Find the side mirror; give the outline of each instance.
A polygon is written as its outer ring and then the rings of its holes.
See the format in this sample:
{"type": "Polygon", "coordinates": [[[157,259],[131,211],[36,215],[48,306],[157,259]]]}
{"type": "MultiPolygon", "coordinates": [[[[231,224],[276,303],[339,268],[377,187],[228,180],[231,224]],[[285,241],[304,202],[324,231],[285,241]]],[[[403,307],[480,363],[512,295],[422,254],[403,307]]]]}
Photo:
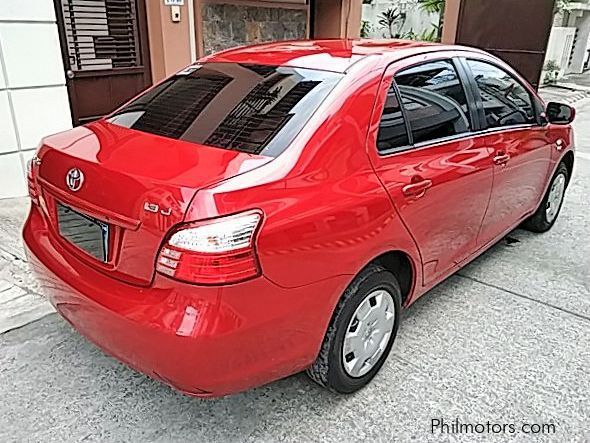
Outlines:
{"type": "Polygon", "coordinates": [[[554,102],[550,102],[547,106],[546,111],[546,117],[549,122],[555,124],[561,125],[565,125],[570,124],[574,120],[576,112],[574,108],[565,104],[558,103],[554,102]]]}

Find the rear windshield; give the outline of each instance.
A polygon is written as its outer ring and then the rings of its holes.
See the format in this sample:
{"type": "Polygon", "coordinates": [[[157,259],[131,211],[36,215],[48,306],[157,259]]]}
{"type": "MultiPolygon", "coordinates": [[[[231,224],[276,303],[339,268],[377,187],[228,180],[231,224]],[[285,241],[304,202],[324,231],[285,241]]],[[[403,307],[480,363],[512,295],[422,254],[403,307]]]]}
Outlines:
{"type": "Polygon", "coordinates": [[[161,83],[122,108],[108,118],[108,122],[129,128],[171,138],[232,150],[275,157],[285,150],[343,75],[338,73],[298,68],[230,63],[208,63],[192,66],[161,83]]]}

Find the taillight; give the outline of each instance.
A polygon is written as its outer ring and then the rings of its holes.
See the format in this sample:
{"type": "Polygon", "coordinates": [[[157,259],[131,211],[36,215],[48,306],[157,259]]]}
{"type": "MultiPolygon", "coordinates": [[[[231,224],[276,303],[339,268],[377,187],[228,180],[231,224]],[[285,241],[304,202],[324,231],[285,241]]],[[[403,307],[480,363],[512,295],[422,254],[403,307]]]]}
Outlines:
{"type": "Polygon", "coordinates": [[[157,271],[172,278],[190,283],[203,284],[224,284],[240,282],[260,275],[260,268],[255,249],[255,237],[262,219],[262,214],[258,211],[250,211],[242,213],[200,222],[188,223],[176,228],[171,234],[159,253],[156,266],[157,271]]]}
{"type": "Polygon", "coordinates": [[[35,168],[40,164],[40,160],[36,155],[27,162],[27,177],[28,193],[31,199],[34,204],[39,205],[39,193],[36,186],[35,181],[35,168]]]}

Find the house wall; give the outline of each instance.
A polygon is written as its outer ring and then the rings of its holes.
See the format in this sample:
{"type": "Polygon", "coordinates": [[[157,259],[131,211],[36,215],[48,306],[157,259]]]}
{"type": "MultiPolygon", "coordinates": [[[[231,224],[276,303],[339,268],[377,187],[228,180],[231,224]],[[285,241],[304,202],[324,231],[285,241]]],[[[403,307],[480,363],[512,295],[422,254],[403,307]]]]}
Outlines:
{"type": "Polygon", "coordinates": [[[46,135],[67,129],[72,127],[70,108],[65,82],[64,71],[53,4],[53,0],[0,0],[0,198],[20,196],[26,195],[25,169],[27,160],[32,157],[41,138],[46,135]]]}
{"type": "MultiPolygon", "coordinates": [[[[26,163],[33,156],[41,138],[72,127],[72,118],[53,0],[0,0],[0,198],[26,196],[26,163]]],[[[158,81],[191,62],[195,58],[211,52],[233,46],[261,41],[313,37],[358,37],[361,11],[361,0],[199,0],[185,0],[185,5],[181,7],[181,19],[178,23],[171,19],[171,9],[161,0],[139,0],[145,2],[152,74],[152,81],[158,81]]]]}
{"type": "Polygon", "coordinates": [[[567,71],[576,32],[576,28],[572,27],[553,27],[549,39],[545,60],[545,64],[549,61],[555,62],[560,68],[558,76],[559,77],[563,76],[567,71]]]}
{"type": "Polygon", "coordinates": [[[312,38],[322,39],[325,38],[358,38],[360,34],[360,27],[362,11],[362,0],[317,0],[312,3],[314,27],[312,38]]]}
{"type": "Polygon", "coordinates": [[[189,25],[190,21],[188,4],[188,0],[185,5],[180,6],[181,16],[180,22],[172,22],[170,6],[165,6],[163,0],[145,0],[148,26],[148,34],[150,54],[150,62],[153,82],[157,82],[179,70],[191,62],[190,33],[191,29],[189,25]]]}
{"type": "Polygon", "coordinates": [[[588,56],[588,48],[590,45],[590,3],[580,2],[571,4],[571,9],[568,16],[567,26],[577,28],[575,43],[572,51],[570,63],[567,70],[568,73],[582,73],[588,56]]]}
{"type": "Polygon", "coordinates": [[[297,9],[282,7],[273,7],[271,2],[257,4],[253,3],[243,5],[236,1],[224,3],[205,3],[201,5],[201,18],[203,56],[214,52],[241,45],[280,40],[289,40],[306,38],[308,34],[308,11],[306,6],[297,9]]]}

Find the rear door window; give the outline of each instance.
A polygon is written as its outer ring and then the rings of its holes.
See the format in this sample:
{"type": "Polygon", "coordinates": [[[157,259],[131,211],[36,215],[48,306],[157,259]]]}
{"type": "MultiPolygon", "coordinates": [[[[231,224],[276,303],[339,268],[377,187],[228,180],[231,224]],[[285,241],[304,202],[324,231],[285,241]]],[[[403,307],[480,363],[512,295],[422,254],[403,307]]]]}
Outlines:
{"type": "Polygon", "coordinates": [[[379,152],[387,152],[398,149],[402,149],[410,144],[406,126],[403,115],[399,98],[394,83],[392,83],[387,93],[386,99],[379,127],[377,139],[377,147],[379,152]]]}
{"type": "Polygon", "coordinates": [[[472,127],[469,115],[469,108],[464,88],[453,63],[449,60],[440,60],[422,64],[399,72],[395,77],[401,96],[401,100],[411,129],[414,144],[431,141],[470,132],[472,127]]]}
{"type": "Polygon", "coordinates": [[[230,63],[207,63],[190,67],[158,85],[122,108],[108,118],[110,123],[162,136],[220,148],[275,157],[285,150],[344,74],[309,69],[230,63]]]}

